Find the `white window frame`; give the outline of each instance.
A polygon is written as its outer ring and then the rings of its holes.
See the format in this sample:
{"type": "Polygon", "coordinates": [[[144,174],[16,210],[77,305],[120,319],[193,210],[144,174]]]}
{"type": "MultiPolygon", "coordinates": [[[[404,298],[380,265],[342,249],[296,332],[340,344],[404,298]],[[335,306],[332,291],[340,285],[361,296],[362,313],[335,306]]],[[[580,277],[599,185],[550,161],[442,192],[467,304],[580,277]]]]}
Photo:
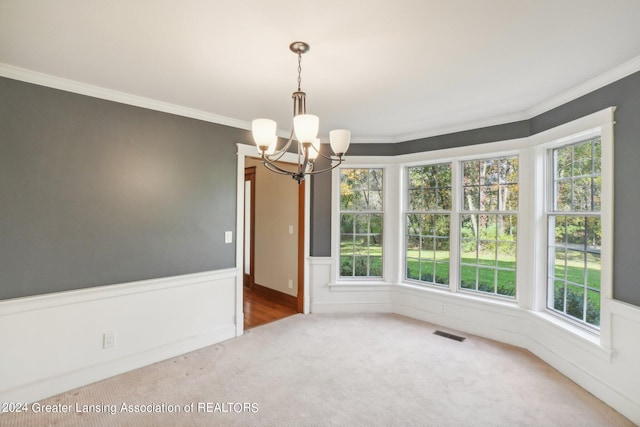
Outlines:
{"type": "Polygon", "coordinates": [[[535,214],[538,218],[537,225],[535,262],[534,267],[536,286],[534,290],[534,310],[536,314],[545,318],[549,321],[589,340],[594,341],[605,347],[611,347],[611,325],[610,302],[613,297],[612,287],[613,269],[613,193],[614,168],[613,157],[614,141],[613,132],[615,107],[611,107],[535,136],[536,145],[534,152],[536,175],[545,177],[537,185],[536,193],[535,214]],[[547,307],[548,232],[547,227],[548,215],[553,213],[552,201],[553,189],[553,167],[549,152],[554,149],[600,136],[601,142],[601,204],[600,215],[602,231],[601,259],[600,318],[600,331],[593,327],[574,320],[547,307]]]}
{"type": "Polygon", "coordinates": [[[527,269],[520,266],[520,259],[527,259],[526,246],[518,244],[516,250],[516,297],[508,297],[463,289],[459,288],[460,274],[460,217],[462,213],[462,199],[460,195],[462,186],[462,162],[467,161],[518,156],[519,160],[519,173],[520,191],[519,208],[517,212],[519,224],[516,238],[518,242],[528,233],[528,225],[523,223],[520,204],[522,200],[522,154],[528,145],[528,137],[514,140],[496,142],[456,148],[398,156],[394,158],[387,158],[388,161],[396,161],[400,167],[401,175],[398,180],[402,185],[399,192],[402,198],[399,208],[400,223],[396,229],[400,240],[397,244],[400,258],[398,262],[401,267],[398,272],[397,284],[414,288],[430,289],[437,292],[442,291],[452,294],[464,295],[473,299],[510,305],[520,305],[520,295],[525,293],[519,289],[526,280],[527,269]],[[450,260],[449,286],[431,284],[406,279],[403,271],[406,260],[404,241],[404,217],[406,213],[406,203],[404,199],[407,193],[408,180],[405,175],[408,167],[428,165],[441,163],[451,163],[452,173],[452,205],[450,213],[450,260]]]}
{"type": "MultiPolygon", "coordinates": [[[[572,317],[567,313],[549,308],[554,302],[554,297],[551,293],[551,287],[549,283],[549,276],[552,269],[551,264],[551,256],[550,251],[552,246],[550,241],[552,233],[551,227],[549,226],[551,217],[559,217],[563,216],[572,217],[596,217],[601,220],[601,208],[596,211],[559,211],[554,209],[556,192],[555,166],[554,162],[553,151],[560,148],[571,147],[576,144],[585,142],[589,142],[596,138],[600,138],[600,129],[596,129],[590,134],[585,134],[576,141],[566,142],[564,144],[547,148],[547,174],[546,178],[549,182],[546,186],[547,193],[545,199],[545,215],[547,226],[548,239],[547,244],[547,266],[548,272],[546,296],[546,309],[555,315],[561,316],[564,319],[588,330],[592,332],[599,333],[599,326],[592,325],[584,321],[572,317]]],[[[583,297],[585,304],[587,301],[587,287],[585,283],[584,295],[583,297]]],[[[583,307],[583,316],[587,308],[583,307]]],[[[584,268],[588,267],[585,261],[584,268]]],[[[566,294],[564,301],[566,305],[566,294]]]]}
{"type": "Polygon", "coordinates": [[[395,248],[390,241],[390,234],[387,228],[390,223],[395,223],[395,218],[388,219],[389,212],[395,211],[389,208],[393,202],[389,189],[396,184],[394,180],[389,178],[389,165],[385,163],[372,163],[369,158],[348,159],[332,171],[332,226],[331,234],[332,238],[331,255],[332,260],[331,267],[331,287],[370,286],[391,285],[394,267],[392,254],[395,248]],[[383,238],[382,253],[382,277],[340,277],[340,195],[341,173],[343,169],[383,169],[383,208],[382,213],[383,217],[382,234],[383,238]]]}
{"type": "MultiPolygon", "coordinates": [[[[464,182],[463,178],[464,170],[462,164],[467,161],[499,160],[505,158],[510,158],[514,157],[518,159],[518,184],[519,188],[518,192],[519,198],[521,193],[520,186],[521,179],[520,170],[520,164],[521,156],[519,151],[514,153],[508,154],[493,154],[491,155],[458,160],[459,179],[457,188],[455,189],[459,204],[456,214],[458,217],[458,223],[456,232],[461,236],[462,229],[460,228],[461,222],[461,217],[466,214],[469,215],[515,215],[518,222],[516,238],[516,264],[515,268],[516,282],[515,295],[511,296],[496,294],[462,287],[459,278],[456,284],[459,292],[467,293],[489,298],[495,298],[505,301],[517,301],[518,295],[518,274],[519,266],[520,228],[521,224],[520,215],[520,200],[518,200],[518,209],[514,211],[491,211],[483,212],[478,210],[472,211],[463,210],[464,204],[463,200],[464,194],[464,182]]],[[[462,250],[461,245],[462,240],[459,236],[459,240],[457,248],[459,261],[456,266],[459,275],[461,275],[462,266],[461,257],[462,250]]],[[[497,266],[492,269],[497,272],[499,270],[497,266]]]]}
{"type": "Polygon", "coordinates": [[[457,169],[454,161],[437,161],[435,162],[422,162],[415,164],[403,165],[401,178],[403,184],[402,188],[403,196],[401,208],[401,217],[402,229],[401,242],[402,261],[401,280],[420,286],[427,286],[439,289],[447,289],[451,287],[451,278],[452,270],[451,263],[453,235],[452,230],[454,208],[459,205],[454,201],[456,192],[452,184],[458,181],[455,176],[457,169]],[[408,172],[409,168],[438,165],[447,164],[451,166],[451,207],[449,210],[435,211],[428,212],[429,215],[449,215],[449,284],[439,284],[408,278],[406,272],[407,263],[406,238],[406,218],[410,213],[407,197],[409,182],[408,172]]]}
{"type": "Polygon", "coordinates": [[[611,347],[611,315],[613,255],[613,131],[615,107],[610,107],[529,137],[510,140],[395,156],[347,156],[344,168],[371,167],[384,169],[384,207],[383,280],[373,281],[369,278],[346,280],[339,278],[336,266],[339,248],[339,201],[340,172],[336,169],[333,173],[332,194],[332,267],[330,285],[345,289],[382,291],[381,285],[404,288],[441,298],[459,298],[487,304],[487,309],[491,311],[491,306],[515,306],[528,312],[550,325],[565,330],[602,349],[611,347]],[[459,275],[459,233],[460,197],[452,196],[450,255],[450,287],[405,281],[403,270],[405,265],[404,226],[406,187],[406,167],[448,162],[452,163],[452,189],[460,188],[461,161],[508,156],[519,156],[519,185],[516,280],[516,301],[489,294],[462,292],[458,291],[459,275]],[[546,189],[548,173],[547,150],[555,144],[564,145],[573,138],[581,138],[594,129],[599,129],[602,144],[601,171],[602,182],[601,193],[602,250],[601,311],[599,336],[573,324],[546,310],[547,258],[546,189]]]}

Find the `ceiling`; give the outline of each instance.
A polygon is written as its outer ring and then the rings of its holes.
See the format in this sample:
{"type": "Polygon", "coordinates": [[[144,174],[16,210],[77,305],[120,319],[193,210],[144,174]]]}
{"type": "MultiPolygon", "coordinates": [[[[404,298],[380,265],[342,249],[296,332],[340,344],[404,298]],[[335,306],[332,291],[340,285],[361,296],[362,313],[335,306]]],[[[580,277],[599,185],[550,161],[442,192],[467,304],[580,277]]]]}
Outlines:
{"type": "Polygon", "coordinates": [[[275,119],[283,133],[290,128],[292,109],[291,93],[297,88],[297,57],[287,48],[292,41],[305,40],[312,48],[302,59],[302,88],[307,94],[308,112],[320,115],[322,137],[332,128],[350,128],[355,142],[397,142],[454,131],[524,119],[594,81],[613,69],[640,70],[640,0],[321,0],[109,0],[0,0],[0,71],[35,72],[64,79],[202,113],[204,118],[249,129],[252,118],[265,117],[275,119]]]}

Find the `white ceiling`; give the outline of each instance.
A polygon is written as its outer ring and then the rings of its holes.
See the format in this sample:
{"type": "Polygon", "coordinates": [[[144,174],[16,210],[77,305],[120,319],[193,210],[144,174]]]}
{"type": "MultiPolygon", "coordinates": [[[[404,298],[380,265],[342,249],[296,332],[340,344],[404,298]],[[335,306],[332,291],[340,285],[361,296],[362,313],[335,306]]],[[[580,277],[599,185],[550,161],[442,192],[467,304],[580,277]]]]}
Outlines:
{"type": "Polygon", "coordinates": [[[27,70],[200,111],[208,117],[249,129],[252,118],[265,117],[276,119],[282,131],[290,127],[292,110],[290,94],[296,89],[297,59],[287,46],[294,40],[308,41],[312,50],[302,58],[302,89],[307,93],[308,111],[320,116],[323,137],[333,128],[350,128],[355,141],[379,142],[400,141],[457,130],[523,119],[613,69],[640,70],[640,0],[268,0],[0,0],[0,64],[3,69],[27,70]]]}

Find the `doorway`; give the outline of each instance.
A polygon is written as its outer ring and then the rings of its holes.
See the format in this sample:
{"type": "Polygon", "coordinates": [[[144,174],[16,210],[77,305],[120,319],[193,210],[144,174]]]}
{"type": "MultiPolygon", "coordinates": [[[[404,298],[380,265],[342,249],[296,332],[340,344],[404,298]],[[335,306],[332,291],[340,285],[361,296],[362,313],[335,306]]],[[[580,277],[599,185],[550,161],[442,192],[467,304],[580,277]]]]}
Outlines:
{"type": "Polygon", "coordinates": [[[259,159],[245,158],[243,194],[244,207],[243,212],[243,299],[244,325],[246,329],[304,311],[305,209],[306,182],[298,185],[287,176],[275,174],[267,170],[259,159]]]}
{"type": "Polygon", "coordinates": [[[253,289],[255,278],[255,187],[255,182],[256,166],[245,167],[244,178],[244,232],[243,279],[243,287],[253,289]]]}

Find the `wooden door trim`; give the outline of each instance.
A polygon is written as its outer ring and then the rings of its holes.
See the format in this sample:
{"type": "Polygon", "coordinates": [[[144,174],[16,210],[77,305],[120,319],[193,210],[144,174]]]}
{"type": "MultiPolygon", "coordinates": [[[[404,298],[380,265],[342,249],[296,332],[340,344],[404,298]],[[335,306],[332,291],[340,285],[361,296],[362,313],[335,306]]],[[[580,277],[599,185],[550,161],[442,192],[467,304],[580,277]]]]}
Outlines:
{"type": "MultiPolygon", "coordinates": [[[[250,272],[248,275],[244,273],[244,261],[243,264],[243,285],[253,289],[255,282],[255,274],[254,276],[255,268],[255,214],[256,176],[256,166],[249,167],[246,167],[244,172],[245,184],[247,180],[251,182],[250,207],[250,231],[249,240],[250,244],[249,253],[250,259],[249,266],[250,272]]],[[[243,262],[244,260],[244,256],[246,249],[243,252],[243,262]]],[[[246,222],[246,217],[243,223],[243,227],[246,222]]],[[[246,189],[246,184],[244,188],[246,189]]]]}

